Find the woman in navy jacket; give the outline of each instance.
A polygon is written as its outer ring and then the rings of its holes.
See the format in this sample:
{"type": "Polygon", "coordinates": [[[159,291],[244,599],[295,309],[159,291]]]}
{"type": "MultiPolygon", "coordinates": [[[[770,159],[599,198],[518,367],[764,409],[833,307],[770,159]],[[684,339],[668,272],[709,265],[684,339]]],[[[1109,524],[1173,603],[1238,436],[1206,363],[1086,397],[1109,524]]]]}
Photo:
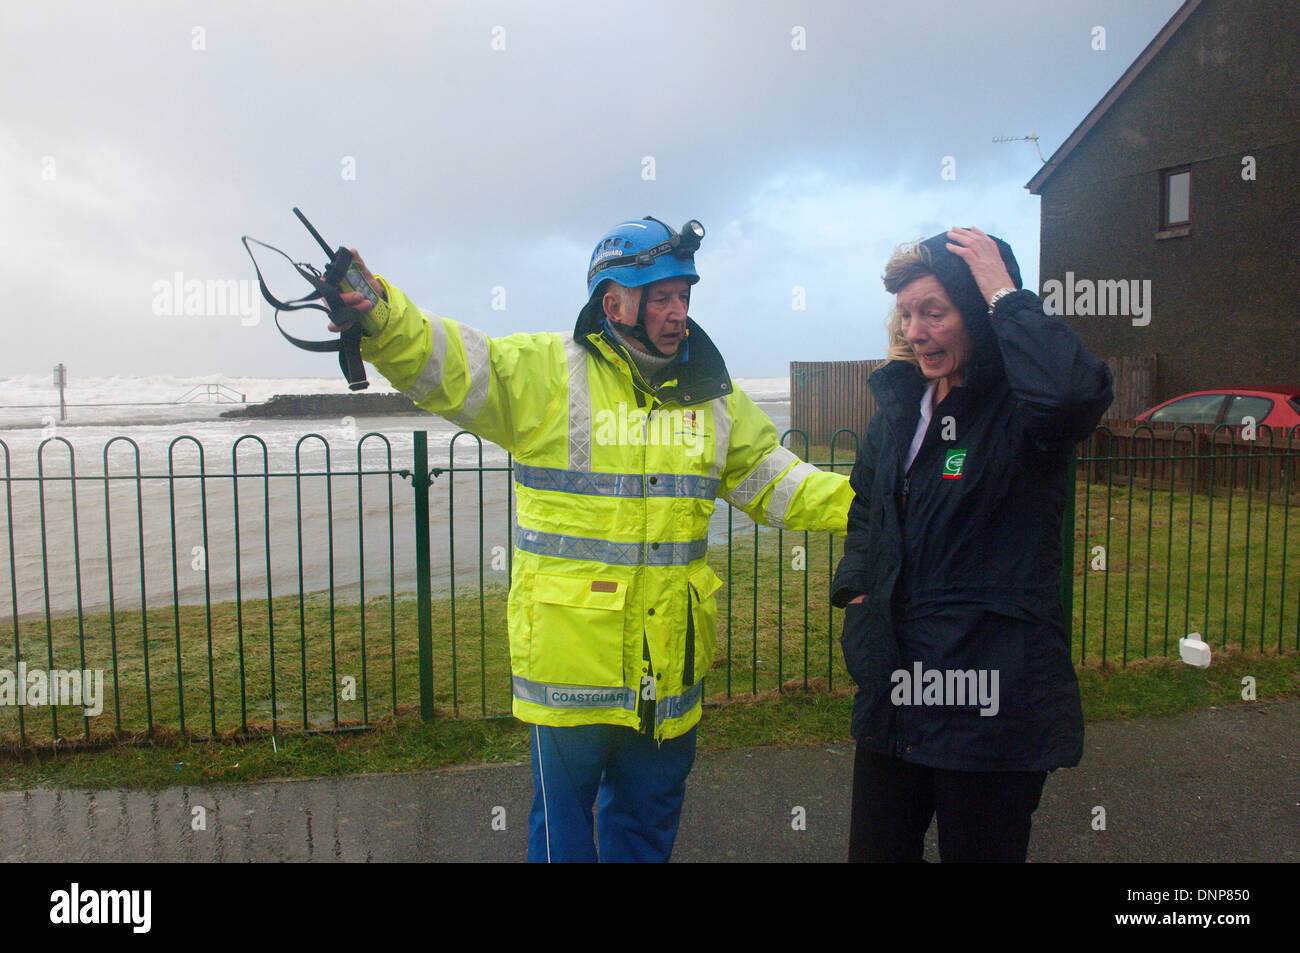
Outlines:
{"type": "Polygon", "coordinates": [[[898,299],[890,321],[890,362],[868,378],[879,409],[870,422],[851,479],[854,490],[846,549],[832,586],[834,604],[846,608],[842,645],[848,670],[859,686],[851,723],[857,745],[850,840],[851,860],[921,861],[924,833],[937,813],[942,860],[1025,860],[1031,822],[1048,770],[1076,765],[1082,754],[1082,714],[1059,587],[1066,473],[1073,446],[1091,432],[1112,400],[1111,374],[1061,319],[1044,314],[1039,297],[1023,289],[1011,247],[977,229],[956,229],[895,251],[884,273],[885,288],[898,299]]]}

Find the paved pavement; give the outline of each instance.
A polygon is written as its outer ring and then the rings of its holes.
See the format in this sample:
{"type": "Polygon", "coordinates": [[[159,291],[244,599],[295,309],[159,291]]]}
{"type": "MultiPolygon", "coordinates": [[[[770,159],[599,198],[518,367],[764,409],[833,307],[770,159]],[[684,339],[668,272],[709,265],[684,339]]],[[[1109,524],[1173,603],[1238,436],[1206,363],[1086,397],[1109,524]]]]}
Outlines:
{"type": "MultiPolygon", "coordinates": [[[[210,788],[176,787],[156,792],[46,789],[0,793],[0,861],[516,861],[524,858],[532,782],[527,764],[303,781],[279,781],[210,788]],[[201,812],[207,829],[192,829],[201,812]]],[[[1030,861],[1300,861],[1300,700],[1286,700],[1176,716],[1089,725],[1081,766],[1049,775],[1028,852],[1030,861]]],[[[690,777],[674,861],[841,861],[846,853],[853,748],[849,743],[815,747],[763,748],[700,754],[690,777]]],[[[933,825],[928,838],[927,858],[938,860],[933,825]]]]}

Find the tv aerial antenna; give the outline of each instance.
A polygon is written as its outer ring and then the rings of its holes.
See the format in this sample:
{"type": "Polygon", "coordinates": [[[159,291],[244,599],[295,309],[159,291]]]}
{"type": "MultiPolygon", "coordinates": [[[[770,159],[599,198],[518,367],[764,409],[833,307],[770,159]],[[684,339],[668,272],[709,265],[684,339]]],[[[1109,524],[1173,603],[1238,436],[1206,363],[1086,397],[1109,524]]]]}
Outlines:
{"type": "Polygon", "coordinates": [[[1031,135],[1023,137],[994,137],[992,141],[995,143],[1000,143],[1020,141],[1026,141],[1033,142],[1038,153],[1041,162],[1045,163],[1046,159],[1042,156],[1041,149],[1038,145],[1038,137],[1035,131],[1031,129],[1031,135]]]}

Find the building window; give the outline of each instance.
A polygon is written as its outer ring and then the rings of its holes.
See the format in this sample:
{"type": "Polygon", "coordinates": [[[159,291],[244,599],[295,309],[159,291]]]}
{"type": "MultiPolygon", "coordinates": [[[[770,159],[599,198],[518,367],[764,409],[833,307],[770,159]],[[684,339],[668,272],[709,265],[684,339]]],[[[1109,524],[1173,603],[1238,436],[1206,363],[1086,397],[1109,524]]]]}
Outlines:
{"type": "Polygon", "coordinates": [[[1161,172],[1160,229],[1165,229],[1190,223],[1190,166],[1184,166],[1161,172]]]}

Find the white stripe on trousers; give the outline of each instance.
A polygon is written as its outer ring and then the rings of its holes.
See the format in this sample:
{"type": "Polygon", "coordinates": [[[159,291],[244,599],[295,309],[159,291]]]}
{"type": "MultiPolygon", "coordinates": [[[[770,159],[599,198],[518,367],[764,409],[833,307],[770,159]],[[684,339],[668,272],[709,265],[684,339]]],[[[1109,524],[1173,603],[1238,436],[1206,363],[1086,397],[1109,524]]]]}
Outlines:
{"type": "Polygon", "coordinates": [[[538,769],[543,803],[544,825],[547,853],[547,862],[551,864],[551,857],[549,833],[549,820],[544,775],[544,771],[539,727],[534,723],[534,742],[536,746],[538,769]]]}

